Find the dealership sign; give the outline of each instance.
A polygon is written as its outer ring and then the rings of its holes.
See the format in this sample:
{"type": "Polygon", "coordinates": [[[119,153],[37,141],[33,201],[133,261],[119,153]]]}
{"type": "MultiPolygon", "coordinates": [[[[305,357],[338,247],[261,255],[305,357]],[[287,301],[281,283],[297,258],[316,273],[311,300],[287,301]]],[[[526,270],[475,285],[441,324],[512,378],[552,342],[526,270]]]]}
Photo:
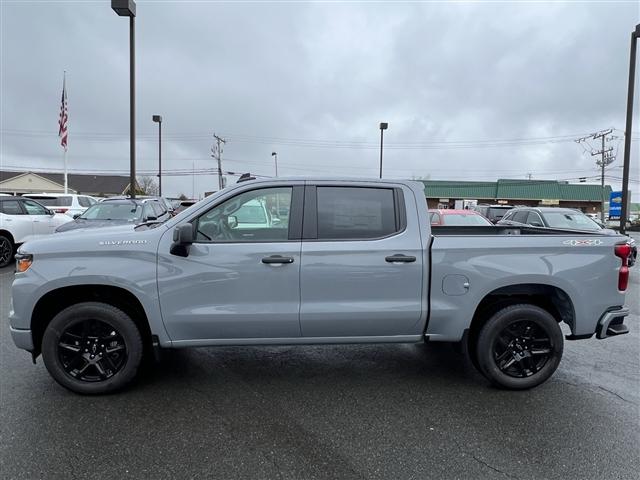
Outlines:
{"type": "Polygon", "coordinates": [[[616,220],[620,219],[622,208],[622,192],[618,191],[614,191],[610,193],[609,206],[609,220],[616,220]]]}

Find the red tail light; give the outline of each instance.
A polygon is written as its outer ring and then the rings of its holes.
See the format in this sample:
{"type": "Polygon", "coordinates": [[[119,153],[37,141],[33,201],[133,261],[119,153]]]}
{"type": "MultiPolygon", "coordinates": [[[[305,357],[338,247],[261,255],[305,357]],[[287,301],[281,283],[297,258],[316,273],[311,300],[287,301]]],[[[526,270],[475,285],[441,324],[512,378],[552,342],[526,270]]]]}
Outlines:
{"type": "Polygon", "coordinates": [[[67,212],[68,210],[68,208],[64,208],[58,207],[59,208],[55,208],[52,210],[56,213],[61,213],[63,214],[67,212]]]}
{"type": "Polygon", "coordinates": [[[619,271],[618,284],[618,291],[625,291],[628,286],[629,274],[628,261],[631,254],[631,246],[627,244],[620,244],[615,246],[614,251],[615,255],[621,259],[621,266],[619,271]]]}

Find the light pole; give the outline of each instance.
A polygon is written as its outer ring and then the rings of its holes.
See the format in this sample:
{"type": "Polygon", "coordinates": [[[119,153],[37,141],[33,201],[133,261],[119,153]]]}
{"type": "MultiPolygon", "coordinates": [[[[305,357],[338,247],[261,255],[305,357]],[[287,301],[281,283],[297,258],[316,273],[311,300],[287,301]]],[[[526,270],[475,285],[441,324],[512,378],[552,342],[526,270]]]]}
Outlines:
{"type": "Polygon", "coordinates": [[[272,157],[274,157],[275,163],[275,176],[278,177],[278,171],[277,156],[277,152],[272,152],[272,157]]]}
{"type": "Polygon", "coordinates": [[[636,56],[637,41],[640,36],[640,23],[635,28],[631,35],[630,61],[627,105],[625,135],[624,159],[623,164],[622,205],[620,219],[620,233],[626,233],[626,221],[628,214],[629,193],[628,189],[629,179],[630,157],[632,129],[632,124],[634,92],[636,56]]]}
{"type": "Polygon", "coordinates": [[[158,115],[153,115],[152,118],[153,122],[158,123],[159,127],[158,146],[158,169],[159,191],[159,196],[162,196],[162,185],[161,174],[162,170],[161,165],[161,143],[162,121],[162,116],[158,115]]]}
{"type": "Polygon", "coordinates": [[[135,27],[136,5],[134,0],[111,0],[111,8],[120,16],[129,17],[129,23],[130,27],[129,31],[130,63],[130,185],[129,190],[131,198],[135,198],[136,173],[135,150],[135,27]]]}
{"type": "Polygon", "coordinates": [[[380,159],[379,172],[379,176],[380,180],[382,178],[383,166],[383,134],[384,130],[388,129],[388,123],[387,123],[382,122],[379,126],[380,130],[380,159]]]}

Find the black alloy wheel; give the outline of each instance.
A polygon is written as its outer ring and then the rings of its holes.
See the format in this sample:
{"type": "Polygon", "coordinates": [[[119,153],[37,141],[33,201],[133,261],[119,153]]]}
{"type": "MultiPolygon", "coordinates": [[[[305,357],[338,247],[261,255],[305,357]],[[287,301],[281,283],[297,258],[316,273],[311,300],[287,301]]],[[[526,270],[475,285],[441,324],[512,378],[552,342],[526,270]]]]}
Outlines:
{"type": "Polygon", "coordinates": [[[493,354],[497,367],[505,374],[517,378],[524,378],[532,376],[542,369],[553,353],[553,346],[549,335],[534,322],[527,320],[521,320],[510,324],[497,335],[493,348],[493,354]]]}
{"type": "Polygon", "coordinates": [[[502,388],[519,390],[532,388],[546,381],[556,370],[562,357],[564,337],[557,320],[546,310],[536,305],[528,304],[517,304],[502,308],[494,313],[480,329],[475,346],[474,352],[477,365],[482,374],[494,384],[502,388]]]}
{"type": "Polygon", "coordinates": [[[101,394],[114,392],[128,385],[135,377],[143,357],[143,342],[138,326],[127,313],[112,305],[100,302],[82,302],[68,307],[57,314],[46,327],[42,340],[41,349],[45,365],[50,374],[59,384],[72,391],[83,394],[101,394]]]}
{"type": "Polygon", "coordinates": [[[92,319],[87,319],[69,326],[61,335],[58,344],[58,353],[60,361],[66,373],[75,378],[84,382],[95,382],[107,380],[123,369],[127,359],[127,349],[122,335],[111,325],[103,321],[92,319]]]}

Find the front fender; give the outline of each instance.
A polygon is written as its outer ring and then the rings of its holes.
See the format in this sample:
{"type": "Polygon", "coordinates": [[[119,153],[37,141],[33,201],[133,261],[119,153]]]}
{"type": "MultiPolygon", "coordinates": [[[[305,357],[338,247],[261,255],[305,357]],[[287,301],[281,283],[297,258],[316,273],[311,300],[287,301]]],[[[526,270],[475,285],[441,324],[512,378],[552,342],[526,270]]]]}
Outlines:
{"type": "Polygon", "coordinates": [[[157,267],[156,262],[157,256],[156,252],[130,250],[126,251],[103,251],[98,255],[77,253],[72,262],[69,258],[46,254],[34,255],[33,265],[26,272],[17,274],[12,287],[12,311],[10,317],[11,327],[15,329],[30,329],[33,312],[38,301],[46,294],[65,287],[93,285],[97,288],[103,285],[125,289],[136,297],[141,304],[146,314],[152,334],[158,335],[161,345],[170,344],[170,339],[164,327],[159,304],[156,276],[157,267]]]}

